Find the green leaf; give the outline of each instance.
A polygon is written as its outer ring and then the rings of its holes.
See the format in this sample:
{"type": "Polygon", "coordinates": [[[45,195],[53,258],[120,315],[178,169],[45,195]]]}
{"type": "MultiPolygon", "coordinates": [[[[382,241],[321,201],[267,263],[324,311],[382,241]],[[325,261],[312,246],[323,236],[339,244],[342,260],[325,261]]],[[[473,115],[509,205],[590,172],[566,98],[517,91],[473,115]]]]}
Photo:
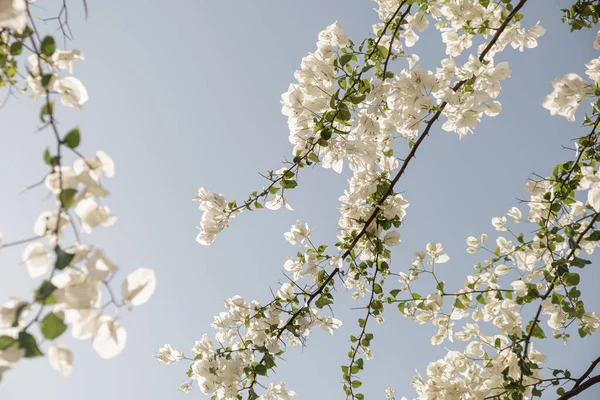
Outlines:
{"type": "Polygon", "coordinates": [[[55,265],[54,267],[59,270],[61,270],[65,268],[70,264],[73,259],[75,255],[73,254],[68,253],[64,251],[58,246],[55,247],[56,259],[55,265]]]}
{"type": "Polygon", "coordinates": [[[328,298],[324,296],[320,296],[315,303],[316,307],[320,309],[328,305],[333,303],[333,301],[328,298]]]}
{"type": "Polygon", "coordinates": [[[570,272],[568,272],[562,276],[563,283],[567,286],[575,286],[579,284],[580,282],[580,278],[579,274],[570,272]]]}
{"type": "Polygon", "coordinates": [[[353,388],[358,388],[362,386],[362,382],[357,380],[354,381],[353,380],[351,384],[353,388]]]}
{"type": "Polygon", "coordinates": [[[61,319],[57,315],[53,313],[49,313],[40,323],[40,329],[46,339],[52,340],[58,337],[63,333],[64,333],[67,327],[61,319]]]}
{"type": "Polygon", "coordinates": [[[56,290],[56,286],[55,286],[48,280],[44,280],[38,289],[36,290],[35,294],[35,298],[36,302],[43,302],[50,297],[55,290],[56,290]]]}
{"type": "Polygon", "coordinates": [[[339,63],[342,67],[346,65],[349,61],[351,61],[353,56],[350,54],[344,54],[346,55],[342,55],[339,59],[339,63]]]}
{"type": "Polygon", "coordinates": [[[56,46],[54,38],[51,36],[46,36],[42,41],[41,46],[41,50],[42,54],[48,57],[52,56],[56,50],[56,46]]]}
{"type": "Polygon", "coordinates": [[[59,195],[59,199],[62,205],[65,209],[68,209],[72,207],[75,201],[75,197],[77,193],[77,189],[65,189],[61,191],[59,195]]]}
{"type": "Polygon", "coordinates": [[[18,55],[22,53],[22,46],[23,48],[22,42],[15,42],[11,44],[10,49],[10,54],[14,56],[18,55]]]}
{"type": "Polygon", "coordinates": [[[23,331],[24,332],[20,332],[18,337],[19,347],[20,348],[25,350],[25,358],[32,358],[36,357],[43,356],[43,354],[40,350],[37,344],[36,340],[32,335],[28,333],[23,331]]]}
{"type": "Polygon", "coordinates": [[[3,335],[4,336],[0,336],[0,350],[5,350],[9,348],[13,348],[18,346],[18,340],[14,338],[9,336],[3,335]]]}
{"type": "Polygon", "coordinates": [[[50,153],[49,148],[48,148],[44,151],[43,158],[44,161],[47,165],[52,166],[52,157],[50,153]]]}
{"type": "Polygon", "coordinates": [[[296,187],[297,187],[297,182],[294,180],[288,180],[284,179],[281,184],[281,186],[287,189],[292,189],[296,187]]]}
{"type": "Polygon", "coordinates": [[[374,282],[373,289],[374,293],[377,294],[381,294],[382,292],[382,288],[379,284],[375,283],[374,282]]]}
{"type": "Polygon", "coordinates": [[[266,376],[267,376],[267,368],[262,364],[257,364],[254,368],[254,370],[257,375],[266,376]]]}
{"type": "Polygon", "coordinates": [[[63,140],[64,143],[70,148],[74,149],[79,146],[80,142],[80,133],[79,128],[76,127],[67,133],[63,140]]]}
{"type": "Polygon", "coordinates": [[[46,102],[41,108],[40,114],[40,118],[41,122],[46,122],[45,116],[49,116],[52,115],[53,111],[54,101],[49,101],[51,102],[46,102]]]}

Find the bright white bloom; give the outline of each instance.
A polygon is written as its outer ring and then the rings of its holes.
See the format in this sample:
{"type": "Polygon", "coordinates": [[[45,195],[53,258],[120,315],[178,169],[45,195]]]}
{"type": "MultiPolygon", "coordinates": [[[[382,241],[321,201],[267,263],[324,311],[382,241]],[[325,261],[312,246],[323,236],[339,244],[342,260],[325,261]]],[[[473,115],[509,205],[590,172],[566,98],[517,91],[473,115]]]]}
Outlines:
{"type": "Polygon", "coordinates": [[[518,297],[523,297],[527,295],[527,286],[522,280],[512,281],[511,285],[514,289],[515,293],[518,297]]]}
{"type": "Polygon", "coordinates": [[[77,50],[59,50],[57,49],[52,56],[52,60],[59,69],[65,69],[72,73],[72,67],[73,61],[79,60],[83,60],[85,59],[84,55],[81,51],[77,50]]]}
{"type": "Polygon", "coordinates": [[[75,108],[79,108],[88,101],[89,98],[87,90],[81,81],[74,77],[70,76],[54,82],[53,89],[60,94],[61,103],[65,106],[75,108]]]}
{"type": "Polygon", "coordinates": [[[294,291],[293,286],[289,283],[285,282],[287,283],[282,284],[281,288],[278,290],[277,295],[280,298],[284,300],[291,300],[294,296],[294,291]]]}
{"type": "Polygon", "coordinates": [[[0,0],[0,27],[3,28],[14,29],[21,32],[26,26],[27,22],[27,8],[25,0],[0,0]]]}
{"type": "Polygon", "coordinates": [[[507,229],[506,225],[507,221],[506,217],[495,217],[493,218],[492,219],[492,224],[497,231],[506,231],[507,229]]]}
{"type": "Polygon", "coordinates": [[[147,302],[154,292],[156,288],[156,278],[154,273],[151,269],[145,268],[138,268],[126,277],[121,286],[122,297],[124,301],[129,303],[134,306],[140,306],[147,302]]]}
{"type": "Polygon", "coordinates": [[[184,382],[186,383],[182,383],[179,387],[178,390],[184,393],[189,393],[192,389],[192,385],[188,382],[184,382]]]}
{"type": "Polygon", "coordinates": [[[552,81],[554,91],[545,97],[542,104],[544,108],[548,109],[552,115],[558,115],[563,116],[569,121],[575,121],[575,114],[582,100],[590,95],[591,91],[587,82],[582,79],[578,74],[570,73],[561,78],[557,78],[552,81]]]}
{"type": "Polygon", "coordinates": [[[22,255],[22,260],[26,265],[29,274],[31,278],[36,278],[45,274],[48,272],[50,265],[50,254],[43,244],[39,243],[32,243],[26,247],[22,255]]]}
{"type": "Polygon", "coordinates": [[[117,322],[108,317],[104,316],[100,320],[100,325],[92,343],[92,346],[99,356],[104,359],[108,359],[113,358],[119,354],[124,348],[126,344],[127,336],[126,330],[117,322]]]}
{"type": "Polygon", "coordinates": [[[73,353],[67,346],[63,345],[53,345],[49,348],[48,353],[49,361],[52,368],[60,373],[64,376],[68,376],[71,374],[73,367],[73,353]]]}
{"type": "Polygon", "coordinates": [[[117,217],[110,214],[110,209],[106,206],[98,204],[93,198],[89,197],[79,201],[75,207],[75,214],[80,218],[82,231],[86,233],[91,233],[92,228],[99,226],[108,227],[113,225],[117,221],[117,217]]]}
{"type": "Polygon", "coordinates": [[[302,224],[299,220],[294,226],[293,224],[289,232],[284,233],[284,237],[290,244],[294,245],[299,244],[306,245],[309,239],[310,233],[311,235],[311,230],[307,224],[302,224]]]}
{"type": "Polygon", "coordinates": [[[174,362],[178,361],[184,358],[184,354],[180,351],[173,348],[168,344],[165,344],[164,347],[160,348],[158,352],[154,357],[160,361],[166,364],[170,364],[174,362]]]}
{"type": "Polygon", "coordinates": [[[401,243],[400,234],[398,231],[388,231],[384,237],[383,240],[384,245],[388,247],[392,247],[400,244],[401,243]]]}

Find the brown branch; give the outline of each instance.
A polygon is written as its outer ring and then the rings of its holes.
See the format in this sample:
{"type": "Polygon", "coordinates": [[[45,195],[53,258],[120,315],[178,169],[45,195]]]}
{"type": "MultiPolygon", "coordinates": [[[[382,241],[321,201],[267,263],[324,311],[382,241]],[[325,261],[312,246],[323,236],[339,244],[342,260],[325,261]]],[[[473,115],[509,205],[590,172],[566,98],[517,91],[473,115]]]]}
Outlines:
{"type": "Polygon", "coordinates": [[[600,374],[590,378],[582,384],[578,386],[577,385],[570,390],[566,392],[556,400],[566,400],[576,396],[587,389],[596,384],[600,383],[600,374]]]}

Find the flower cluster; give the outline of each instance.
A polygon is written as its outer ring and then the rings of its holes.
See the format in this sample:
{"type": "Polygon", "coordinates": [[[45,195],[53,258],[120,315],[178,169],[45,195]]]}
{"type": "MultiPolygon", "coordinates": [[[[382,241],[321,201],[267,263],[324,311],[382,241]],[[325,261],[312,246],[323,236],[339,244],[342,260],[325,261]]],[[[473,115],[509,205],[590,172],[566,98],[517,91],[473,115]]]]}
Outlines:
{"type": "MultiPolygon", "coordinates": [[[[90,234],[97,227],[110,227],[118,220],[103,203],[109,193],[102,184],[102,178],[112,178],[115,173],[114,161],[105,153],[99,150],[94,157],[86,158],[78,150],[82,135],[78,126],[62,134],[56,121],[53,97],[58,96],[63,106],[79,109],[88,99],[88,92],[80,81],[72,76],[61,76],[65,72],[72,74],[74,61],[85,59],[81,50],[57,50],[53,36],[42,36],[33,23],[34,16],[24,0],[0,1],[0,26],[3,31],[0,43],[4,56],[0,66],[3,77],[9,77],[8,83],[15,85],[17,58],[26,48],[31,53],[27,58],[29,65],[24,76],[32,98],[43,102],[39,116],[42,123],[40,130],[48,130],[55,142],[54,151],[49,146],[42,155],[48,171],[41,182],[55,200],[56,208],[43,211],[35,221],[33,238],[0,244],[0,249],[25,244],[21,259],[32,279],[44,278],[32,295],[34,299],[12,298],[0,307],[0,375],[16,366],[20,359],[42,356],[41,342],[57,340],[70,326],[73,339],[90,340],[93,348],[101,358],[108,359],[117,355],[125,348],[127,333],[118,320],[122,307],[131,308],[145,304],[155,291],[156,283],[154,272],[147,268],[139,268],[128,274],[122,282],[120,299],[116,297],[111,286],[111,281],[119,269],[100,248],[82,243],[80,233],[90,234]],[[70,167],[65,164],[67,150],[77,156],[70,167]],[[65,237],[75,236],[75,242],[69,246],[65,237]]],[[[72,372],[74,355],[66,345],[50,343],[47,353],[51,367],[66,376],[72,372]]]]}

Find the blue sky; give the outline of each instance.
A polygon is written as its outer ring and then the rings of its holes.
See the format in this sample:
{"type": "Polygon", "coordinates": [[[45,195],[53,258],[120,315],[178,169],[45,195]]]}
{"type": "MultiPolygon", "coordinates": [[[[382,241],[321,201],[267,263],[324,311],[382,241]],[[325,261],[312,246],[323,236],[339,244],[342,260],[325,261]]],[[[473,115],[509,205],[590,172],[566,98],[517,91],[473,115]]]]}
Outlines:
{"type": "MultiPolygon", "coordinates": [[[[264,301],[283,276],[280,270],[287,256],[296,252],[282,236],[298,218],[312,225],[316,242],[332,245],[336,240],[338,197],[346,186],[345,177],[319,168],[301,173],[299,188],[289,195],[295,212],[261,212],[239,215],[210,248],[194,242],[200,215],[192,199],[200,185],[224,194],[229,199],[242,199],[265,183],[258,173],[277,168],[290,153],[286,118],[280,114],[279,96],[286,90],[303,56],[314,49],[318,32],[337,19],[352,39],[359,40],[368,35],[376,17],[369,0],[227,2],[205,1],[154,2],[131,1],[118,3],[90,1],[90,17],[86,22],[74,5],[71,17],[76,39],[71,45],[85,52],[86,62],[75,64],[75,73],[87,86],[91,97],[82,112],[59,109],[58,117],[65,130],[78,123],[82,132],[82,153],[104,150],[116,161],[117,177],[105,183],[112,193],[108,204],[120,219],[114,227],[98,230],[84,242],[98,244],[122,270],[121,277],[140,265],[156,269],[158,290],[149,303],[122,318],[130,336],[126,350],[117,358],[106,362],[97,356],[89,343],[60,338],[75,351],[74,373],[68,379],[51,370],[46,359],[22,362],[17,369],[6,374],[0,386],[0,399],[88,400],[141,398],[151,400],[183,398],[176,388],[184,379],[185,365],[165,366],[151,357],[165,342],[187,351],[209,328],[212,317],[222,310],[222,300],[235,294],[264,301]]],[[[441,276],[456,288],[478,259],[465,253],[465,237],[491,231],[490,220],[526,197],[521,187],[531,172],[549,173],[555,164],[573,155],[560,147],[582,133],[578,125],[550,115],[541,106],[542,97],[551,91],[551,80],[568,72],[584,73],[583,63],[596,56],[591,47],[593,32],[569,34],[557,8],[570,2],[549,0],[526,5],[524,24],[530,26],[539,20],[548,30],[538,48],[521,53],[510,49],[496,59],[509,61],[514,74],[502,84],[503,113],[494,119],[485,118],[474,135],[461,140],[436,125],[398,188],[411,203],[402,232],[403,243],[393,254],[392,270],[407,270],[413,255],[430,241],[443,242],[452,260],[441,268],[441,276]]],[[[23,96],[12,100],[0,112],[0,181],[4,185],[0,202],[0,230],[7,241],[31,236],[37,213],[52,206],[43,187],[19,196],[25,185],[39,181],[45,170],[40,154],[53,141],[48,132],[35,133],[38,106],[23,96]]],[[[445,354],[445,345],[433,348],[429,344],[432,327],[415,325],[390,307],[384,326],[374,327],[373,360],[366,364],[364,392],[369,398],[383,398],[385,387],[394,387],[399,395],[413,395],[409,382],[415,372],[445,354]]],[[[346,362],[349,335],[356,332],[357,305],[341,287],[336,314],[346,325],[333,337],[321,331],[309,339],[307,348],[292,350],[281,364],[273,381],[285,380],[301,399],[342,398],[340,365],[346,362]]],[[[35,285],[19,262],[20,248],[0,251],[0,301],[15,295],[28,297],[35,285]]],[[[570,364],[579,373],[600,348],[600,339],[575,340],[568,347],[549,339],[543,348],[553,354],[549,364],[560,368],[570,364]]],[[[415,47],[425,69],[435,69],[444,53],[438,32],[430,30],[415,47]]],[[[599,295],[592,290],[600,275],[595,267],[585,270],[586,305],[598,304],[599,295]]]]}

